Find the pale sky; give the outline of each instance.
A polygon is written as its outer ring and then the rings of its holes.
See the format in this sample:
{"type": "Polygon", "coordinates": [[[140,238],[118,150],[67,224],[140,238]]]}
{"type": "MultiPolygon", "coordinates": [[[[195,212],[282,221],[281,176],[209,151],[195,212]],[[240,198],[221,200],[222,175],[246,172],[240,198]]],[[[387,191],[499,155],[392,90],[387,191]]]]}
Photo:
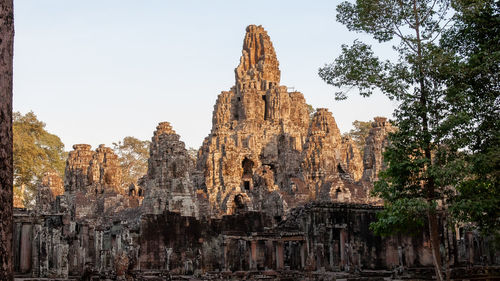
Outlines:
{"type": "MultiPolygon", "coordinates": [[[[335,7],[340,1],[211,1],[95,0],[76,1],[62,0],[15,0],[14,92],[14,110],[24,113],[33,110],[40,120],[47,124],[46,129],[60,137],[69,151],[74,143],[88,143],[95,147],[102,143],[109,145],[130,135],[144,140],[151,139],[157,123],[168,120],[188,147],[198,148],[210,131],[213,107],[218,94],[234,85],[234,68],[238,65],[246,26],[251,24],[262,25],[271,37],[280,64],[282,85],[293,87],[304,94],[306,101],[314,107],[326,107],[333,113],[341,132],[351,130],[353,120],[370,120],[375,116],[391,117],[395,104],[380,94],[367,98],[362,98],[353,93],[347,101],[335,101],[333,93],[338,90],[322,81],[317,74],[318,68],[332,61],[340,52],[341,44],[350,44],[356,38],[368,39],[349,31],[335,20],[335,7]]],[[[373,49],[389,59],[392,55],[390,47],[382,46],[373,49]]]]}

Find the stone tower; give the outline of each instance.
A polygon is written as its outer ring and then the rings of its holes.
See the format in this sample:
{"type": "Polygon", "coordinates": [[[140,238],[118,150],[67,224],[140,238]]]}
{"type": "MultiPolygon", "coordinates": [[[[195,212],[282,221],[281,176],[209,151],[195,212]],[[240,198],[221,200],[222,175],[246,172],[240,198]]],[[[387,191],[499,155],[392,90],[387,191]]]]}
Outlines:
{"type": "Polygon", "coordinates": [[[287,87],[280,85],[280,72],[278,60],[272,43],[266,31],[261,26],[249,25],[246,30],[240,62],[235,71],[235,85],[228,91],[220,92],[214,107],[211,132],[205,139],[198,155],[197,170],[204,175],[197,188],[206,192],[212,215],[219,216],[245,210],[264,211],[276,217],[285,214],[287,209],[316,199],[349,202],[366,202],[366,189],[360,181],[363,174],[363,162],[359,152],[350,138],[342,137],[332,114],[325,109],[319,109],[314,116],[309,116],[308,106],[302,94],[295,91],[289,92],[287,87]]]}
{"type": "MultiPolygon", "coordinates": [[[[252,193],[263,191],[274,193],[265,198],[283,198],[282,190],[291,191],[295,181],[300,181],[300,168],[302,147],[307,136],[309,121],[308,107],[302,94],[298,92],[288,92],[287,87],[280,85],[280,75],[279,64],[271,40],[262,26],[249,25],[246,30],[240,62],[235,71],[235,86],[219,95],[214,107],[212,132],[204,141],[199,153],[197,168],[204,173],[203,189],[206,190],[213,214],[217,215],[234,213],[236,209],[259,210],[266,204],[252,195],[252,193]],[[266,176],[267,180],[259,180],[259,175],[265,172],[274,176],[266,176]]],[[[279,203],[279,209],[284,209],[283,204],[279,203]]]]}
{"type": "Polygon", "coordinates": [[[191,178],[191,174],[194,168],[194,164],[187,151],[184,144],[168,122],[161,122],[157,127],[151,142],[150,153],[150,157],[148,161],[148,170],[146,180],[146,184],[145,196],[143,202],[143,210],[147,213],[159,214],[165,211],[177,212],[185,216],[198,216],[198,209],[193,182],[191,178]]]}

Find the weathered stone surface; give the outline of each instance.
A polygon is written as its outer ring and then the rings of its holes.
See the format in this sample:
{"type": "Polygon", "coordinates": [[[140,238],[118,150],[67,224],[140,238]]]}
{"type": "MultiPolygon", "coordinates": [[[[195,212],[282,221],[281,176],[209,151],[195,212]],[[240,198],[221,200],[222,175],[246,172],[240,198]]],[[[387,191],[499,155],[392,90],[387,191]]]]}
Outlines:
{"type": "Polygon", "coordinates": [[[129,209],[139,207],[142,198],[137,196],[130,196],[128,190],[121,186],[121,171],[119,161],[117,156],[111,149],[101,144],[94,152],[88,144],[78,144],[73,146],[74,150],[69,153],[65,171],[65,179],[64,186],[66,195],[59,200],[58,208],[64,212],[70,212],[73,218],[80,222],[85,221],[93,227],[100,225],[112,223],[114,216],[118,217],[129,209]]]}
{"type": "Polygon", "coordinates": [[[121,172],[118,157],[111,148],[101,145],[94,151],[91,150],[91,146],[87,144],[77,144],[73,146],[74,150],[69,152],[68,158],[65,171],[65,190],[69,192],[77,191],[92,192],[99,194],[106,192],[125,193],[125,191],[121,186],[121,172]]]}
{"type": "Polygon", "coordinates": [[[89,172],[90,161],[92,160],[94,153],[91,149],[91,146],[87,144],[77,144],[73,145],[73,151],[69,151],[67,162],[66,160],[65,178],[64,182],[65,190],[71,192],[71,191],[84,190],[90,183],[88,174],[89,172]]]}
{"type": "Polygon", "coordinates": [[[148,169],[145,195],[143,203],[143,208],[146,213],[153,213],[158,214],[164,211],[169,211],[178,212],[186,216],[198,216],[198,207],[196,203],[196,199],[194,186],[190,176],[194,168],[194,164],[189,155],[183,143],[168,122],[161,122],[157,127],[151,142],[150,155],[148,162],[148,169]]]}
{"type": "Polygon", "coordinates": [[[364,169],[363,174],[363,180],[373,182],[378,179],[378,174],[381,170],[385,168],[383,160],[383,153],[389,142],[387,138],[388,134],[397,130],[383,117],[375,117],[370,130],[369,135],[366,139],[366,144],[364,150],[363,165],[364,169]]]}
{"type": "MultiPolygon", "coordinates": [[[[279,66],[273,46],[267,33],[261,26],[249,26],[244,40],[242,55],[239,65],[236,69],[236,86],[229,91],[220,94],[214,107],[212,131],[201,147],[197,164],[197,169],[203,172],[204,178],[201,189],[206,190],[212,215],[233,214],[237,208],[235,201],[241,203],[241,208],[247,210],[260,210],[261,206],[269,205],[258,200],[273,200],[287,195],[283,192],[291,192],[292,179],[300,180],[301,149],[307,134],[309,119],[307,107],[302,94],[297,92],[288,92],[286,86],[279,86],[280,76],[279,66]],[[263,171],[265,165],[274,176],[256,185],[253,177],[258,177],[257,171],[263,171]],[[261,188],[268,196],[260,197],[261,188]]],[[[278,203],[280,210],[286,209],[284,203],[278,203]]],[[[282,211],[267,209],[272,213],[278,214],[282,211]]]]}
{"type": "Polygon", "coordinates": [[[53,204],[57,196],[64,194],[64,188],[63,181],[59,175],[55,172],[48,172],[44,174],[41,183],[38,187],[36,201],[36,211],[46,213],[53,211],[53,204]]]}
{"type": "Polygon", "coordinates": [[[0,207],[0,280],[12,280],[13,276],[12,265],[12,234],[13,196],[13,177],[12,122],[13,56],[14,28],[13,0],[7,0],[0,3],[0,207]]]}
{"type": "MultiPolygon", "coordinates": [[[[274,216],[283,216],[288,208],[302,205],[312,200],[331,200],[341,202],[370,202],[369,191],[372,187],[373,177],[361,182],[365,168],[359,152],[351,139],[342,137],[331,113],[326,109],[318,109],[314,116],[310,119],[306,102],[302,94],[297,92],[288,92],[286,87],[279,85],[280,77],[279,63],[267,32],[261,26],[249,26],[243,43],[242,57],[236,71],[236,82],[233,88],[220,94],[214,107],[211,133],[204,141],[199,153],[197,168],[204,176],[198,187],[207,193],[212,215],[232,214],[239,210],[251,210],[268,212],[274,216]],[[261,178],[265,171],[268,175],[261,178]]],[[[380,151],[374,145],[369,148],[368,155],[381,159],[380,151]]],[[[375,142],[383,140],[386,136],[377,134],[375,142]]]]}
{"type": "MultiPolygon", "coordinates": [[[[63,192],[61,179],[51,174],[45,175],[40,186],[35,210],[16,209],[13,240],[14,244],[14,266],[16,273],[33,278],[99,280],[304,280],[430,279],[433,272],[425,272],[432,263],[427,235],[423,232],[414,235],[382,238],[372,234],[368,227],[381,209],[377,198],[370,198],[368,194],[379,171],[384,168],[381,154],[388,144],[386,137],[393,129],[384,118],[376,118],[366,145],[364,162],[350,139],[341,136],[332,114],[325,109],[319,109],[310,120],[303,95],[279,85],[280,73],[277,59],[268,35],[261,26],[249,26],[244,41],[242,58],[236,70],[236,85],[229,91],[220,93],[214,108],[213,127],[198,153],[197,163],[168,122],[158,124],[152,139],[147,174],[130,186],[121,187],[118,159],[111,149],[100,146],[93,152],[89,145],[75,145],[68,158],[63,192]]],[[[459,238],[441,222],[443,254],[447,254],[456,276],[492,277],[490,267],[486,273],[454,271],[461,265],[500,264],[500,253],[490,250],[487,240],[471,232],[459,231],[459,238]]]]}
{"type": "Polygon", "coordinates": [[[237,84],[236,84],[239,91],[243,91],[247,89],[266,90],[270,88],[272,84],[277,85],[280,81],[280,75],[279,64],[270,38],[262,26],[249,25],[246,30],[246,34],[244,39],[242,55],[240,59],[240,64],[235,70],[237,84]]]}
{"type": "Polygon", "coordinates": [[[125,194],[125,190],[121,186],[121,171],[118,157],[111,148],[106,147],[101,144],[96,150],[90,162],[88,175],[89,177],[89,183],[93,186],[96,193],[112,192],[125,194]]]}
{"type": "Polygon", "coordinates": [[[302,167],[306,184],[309,188],[309,193],[312,200],[328,200],[344,202],[363,202],[367,199],[363,191],[363,185],[355,183],[361,176],[362,168],[360,155],[355,146],[349,138],[342,138],[340,132],[332,115],[327,109],[320,108],[313,116],[304,148],[302,167]]]}

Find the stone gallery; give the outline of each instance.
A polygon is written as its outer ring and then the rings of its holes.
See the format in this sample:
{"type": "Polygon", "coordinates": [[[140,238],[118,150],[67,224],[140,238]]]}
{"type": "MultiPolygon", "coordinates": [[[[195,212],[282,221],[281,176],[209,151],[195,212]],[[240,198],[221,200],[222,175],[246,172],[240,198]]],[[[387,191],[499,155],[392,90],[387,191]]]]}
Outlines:
{"type": "MultiPolygon", "coordinates": [[[[33,280],[48,278],[79,280],[332,280],[344,278],[351,280],[383,280],[387,278],[432,278],[433,270],[429,238],[424,232],[410,236],[379,237],[373,234],[368,227],[382,207],[382,201],[369,195],[379,171],[384,169],[382,153],[388,144],[387,134],[395,130],[385,118],[375,117],[362,154],[350,138],[342,136],[330,111],[320,108],[311,116],[303,94],[281,85],[279,63],[271,41],[266,31],[260,26],[247,26],[240,63],[235,70],[235,86],[220,93],[214,107],[211,132],[204,140],[194,160],[168,121],[159,123],[152,137],[147,173],[134,185],[121,187],[121,172],[117,155],[109,148],[102,145],[94,150],[88,144],[75,144],[67,159],[64,180],[53,174],[46,174],[38,189],[34,210],[18,209],[14,210],[14,268],[16,276],[33,280]]],[[[483,265],[500,263],[499,255],[489,250],[487,239],[467,230],[453,231],[441,224],[441,250],[457,276],[464,274],[482,276],[487,268],[483,265]]]]}

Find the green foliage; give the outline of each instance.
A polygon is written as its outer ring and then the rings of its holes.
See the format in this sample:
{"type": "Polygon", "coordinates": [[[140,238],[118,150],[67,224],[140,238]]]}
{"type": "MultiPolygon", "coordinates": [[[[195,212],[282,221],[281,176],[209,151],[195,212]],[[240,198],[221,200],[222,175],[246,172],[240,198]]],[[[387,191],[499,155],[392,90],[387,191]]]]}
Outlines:
{"type": "Polygon", "coordinates": [[[407,88],[407,84],[403,82],[406,71],[403,65],[393,64],[388,61],[382,62],[375,56],[370,46],[359,41],[355,40],[352,46],[342,45],[342,53],[334,62],[319,69],[319,75],[323,80],[329,84],[339,88],[345,89],[335,93],[335,100],[343,100],[347,98],[347,93],[352,89],[358,89],[360,95],[367,97],[373,94],[374,90],[378,88],[385,92],[390,99],[398,98],[400,94],[407,88]]]}
{"type": "MultiPolygon", "coordinates": [[[[423,225],[411,217],[419,213],[421,218],[435,216],[437,211],[447,213],[447,207],[457,222],[474,222],[486,233],[500,233],[500,185],[498,181],[500,156],[500,94],[500,4],[496,0],[356,0],[355,3],[343,2],[337,8],[337,20],[342,23],[351,31],[367,33],[380,42],[392,43],[398,59],[382,61],[376,57],[370,46],[357,40],[350,46],[343,45],[341,55],[330,64],[320,68],[319,75],[326,82],[342,90],[335,93],[336,99],[345,99],[349,91],[355,89],[363,96],[369,96],[378,89],[390,98],[398,101],[399,105],[394,114],[397,131],[389,136],[391,144],[383,155],[388,168],[379,175],[380,181],[375,184],[374,193],[385,200],[385,209],[372,227],[375,232],[386,235],[406,231],[408,227],[423,225]],[[438,208],[438,201],[446,204],[438,208]]],[[[436,232],[430,236],[438,237],[436,232]]]]}
{"type": "Polygon", "coordinates": [[[448,66],[451,70],[447,78],[448,94],[448,100],[453,105],[450,109],[457,117],[453,140],[455,146],[464,148],[463,159],[465,164],[461,170],[463,180],[456,184],[457,196],[452,200],[450,210],[456,220],[463,223],[474,222],[484,234],[494,234],[500,238],[500,117],[500,2],[491,0],[456,0],[452,2],[455,12],[455,23],[443,36],[443,45],[455,54],[455,60],[448,66]]]}
{"type": "Polygon", "coordinates": [[[308,104],[307,103],[307,108],[309,116],[309,118],[311,121],[316,111],[312,105],[308,104]]]}
{"type": "Polygon", "coordinates": [[[388,209],[392,203],[428,201],[428,206],[433,206],[432,201],[440,199],[441,195],[436,187],[444,187],[448,182],[440,181],[441,186],[436,186],[435,176],[433,163],[437,161],[431,153],[442,143],[448,129],[444,127],[447,116],[444,87],[445,83],[439,70],[450,60],[450,56],[435,43],[435,38],[442,33],[443,24],[450,1],[404,0],[399,1],[383,0],[358,0],[354,3],[344,2],[337,7],[337,20],[344,24],[351,31],[368,33],[380,42],[391,42],[397,54],[397,61],[382,61],[376,57],[370,46],[357,40],[351,46],[343,45],[341,55],[331,64],[320,69],[319,74],[327,83],[337,87],[348,87],[336,93],[336,99],[346,99],[348,90],[357,89],[361,96],[370,96],[377,88],[390,98],[399,101],[399,106],[394,113],[396,124],[399,130],[390,137],[391,143],[384,158],[388,165],[386,172],[380,177],[381,182],[375,190],[376,194],[386,200],[388,209]]]}
{"type": "Polygon", "coordinates": [[[410,235],[414,235],[421,232],[425,222],[425,217],[421,214],[425,214],[429,207],[426,201],[419,199],[402,198],[393,201],[389,204],[386,205],[382,212],[377,213],[377,221],[370,225],[370,229],[382,236],[389,236],[395,233],[402,233],[410,235]]]}
{"type": "Polygon", "coordinates": [[[44,122],[39,121],[33,112],[29,112],[24,115],[16,111],[13,115],[13,144],[14,166],[14,186],[15,192],[19,193],[25,187],[24,204],[27,208],[32,205],[37,186],[45,172],[55,171],[62,177],[64,176],[65,162],[67,154],[64,150],[64,146],[59,137],[46,131],[44,122]]]}
{"type": "Polygon", "coordinates": [[[363,121],[355,120],[352,124],[354,128],[352,129],[347,133],[345,135],[349,136],[355,143],[357,147],[361,154],[363,156],[366,139],[372,126],[372,122],[367,122],[363,121]]]}
{"type": "Polygon", "coordinates": [[[119,157],[119,159],[122,171],[122,184],[125,188],[131,184],[136,184],[137,180],[141,177],[147,173],[149,153],[150,141],[142,141],[134,137],[128,136],[121,141],[117,143],[113,143],[113,148],[119,157]]]}
{"type": "Polygon", "coordinates": [[[326,82],[334,86],[347,88],[335,94],[337,99],[345,99],[348,91],[354,88],[363,96],[369,96],[377,89],[391,99],[397,100],[399,104],[394,114],[397,131],[389,136],[390,144],[383,157],[388,167],[380,176],[373,193],[385,200],[385,210],[381,213],[377,222],[372,225],[372,229],[379,234],[387,235],[423,225],[424,220],[428,221],[431,246],[437,279],[443,281],[437,221],[438,204],[451,195],[449,186],[457,182],[454,176],[459,174],[460,158],[459,147],[452,137],[462,131],[457,125],[462,119],[452,111],[453,105],[448,98],[446,79],[452,70],[449,66],[455,61],[455,55],[436,41],[446,31],[451,0],[356,0],[355,3],[343,2],[337,8],[337,20],[345,25],[350,31],[361,32],[368,34],[378,41],[391,43],[397,55],[397,61],[382,61],[376,57],[370,46],[357,40],[350,46],[343,45],[341,55],[331,64],[320,69],[319,74],[326,82]]]}

